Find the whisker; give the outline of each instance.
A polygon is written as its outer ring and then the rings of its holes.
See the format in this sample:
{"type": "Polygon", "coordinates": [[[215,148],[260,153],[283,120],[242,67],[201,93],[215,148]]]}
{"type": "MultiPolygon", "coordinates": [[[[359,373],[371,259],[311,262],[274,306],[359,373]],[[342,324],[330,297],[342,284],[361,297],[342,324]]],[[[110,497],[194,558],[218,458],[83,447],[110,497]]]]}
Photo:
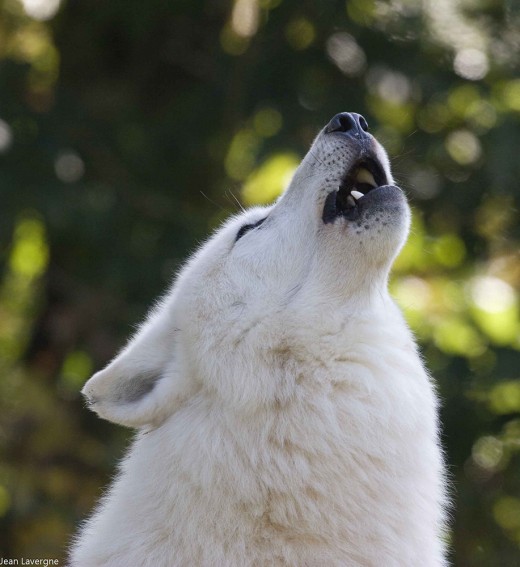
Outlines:
{"type": "Polygon", "coordinates": [[[203,191],[199,191],[208,201],[217,207],[220,211],[224,210],[224,207],[206,195],[203,191]]]}
{"type": "Polygon", "coordinates": [[[246,210],[241,203],[234,193],[229,189],[225,194],[229,201],[232,202],[230,198],[229,200],[229,196],[230,194],[232,198],[233,197],[234,202],[238,205],[239,209],[243,212],[247,211],[246,210]],[[228,192],[229,190],[229,194],[228,196],[228,192]]]}

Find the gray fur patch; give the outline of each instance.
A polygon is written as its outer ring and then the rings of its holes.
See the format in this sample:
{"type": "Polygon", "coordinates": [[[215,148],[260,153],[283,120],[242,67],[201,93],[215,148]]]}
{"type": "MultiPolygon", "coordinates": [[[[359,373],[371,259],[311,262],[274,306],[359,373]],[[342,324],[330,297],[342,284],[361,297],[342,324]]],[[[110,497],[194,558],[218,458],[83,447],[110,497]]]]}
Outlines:
{"type": "Polygon", "coordinates": [[[132,403],[137,401],[151,392],[160,378],[160,375],[153,375],[138,375],[119,384],[113,395],[113,401],[123,403],[132,403]]]}

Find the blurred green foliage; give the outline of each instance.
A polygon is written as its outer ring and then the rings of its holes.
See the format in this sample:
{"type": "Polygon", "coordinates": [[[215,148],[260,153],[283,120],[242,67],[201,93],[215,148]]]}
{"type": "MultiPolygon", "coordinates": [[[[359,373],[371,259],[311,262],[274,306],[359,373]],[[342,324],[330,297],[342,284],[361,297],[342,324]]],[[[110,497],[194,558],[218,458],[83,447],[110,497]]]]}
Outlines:
{"type": "Polygon", "coordinates": [[[84,408],[78,392],[86,378],[114,354],[189,252],[217,224],[240,205],[272,201],[281,190],[318,129],[339,110],[361,111],[391,154],[396,178],[408,193],[415,212],[411,238],[396,263],[391,288],[418,337],[442,396],[443,436],[452,477],[454,506],[451,539],[455,566],[520,566],[520,274],[518,209],[520,168],[520,8],[511,0],[359,0],[316,2],[305,0],[111,0],[0,0],[0,557],[62,557],[76,525],[88,513],[112,473],[130,434],[95,417],[84,408]]]}

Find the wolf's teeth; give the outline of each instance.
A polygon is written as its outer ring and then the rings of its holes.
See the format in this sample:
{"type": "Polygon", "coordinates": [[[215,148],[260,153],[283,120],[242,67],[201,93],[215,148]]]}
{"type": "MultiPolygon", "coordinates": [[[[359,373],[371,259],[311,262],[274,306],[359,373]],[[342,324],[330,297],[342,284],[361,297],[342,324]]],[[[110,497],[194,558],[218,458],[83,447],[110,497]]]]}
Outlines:
{"type": "Polygon", "coordinates": [[[364,194],[358,191],[354,190],[352,190],[350,194],[357,200],[364,196],[364,194]]]}
{"type": "Polygon", "coordinates": [[[362,168],[360,169],[359,169],[356,175],[356,181],[363,183],[367,183],[375,187],[377,186],[377,184],[373,176],[367,169],[362,168]]]}
{"type": "Polygon", "coordinates": [[[355,200],[351,197],[353,196],[349,195],[346,200],[347,204],[353,207],[355,206],[355,200]]]}

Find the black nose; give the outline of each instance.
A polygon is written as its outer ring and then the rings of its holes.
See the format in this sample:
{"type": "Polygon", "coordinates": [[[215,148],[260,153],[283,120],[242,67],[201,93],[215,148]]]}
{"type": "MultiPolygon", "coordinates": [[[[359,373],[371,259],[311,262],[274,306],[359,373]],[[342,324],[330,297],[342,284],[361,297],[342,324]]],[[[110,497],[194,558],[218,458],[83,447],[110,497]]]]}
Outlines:
{"type": "Polygon", "coordinates": [[[325,129],[326,133],[336,132],[340,132],[360,138],[367,136],[368,126],[367,122],[361,114],[343,112],[334,116],[325,129]]]}

